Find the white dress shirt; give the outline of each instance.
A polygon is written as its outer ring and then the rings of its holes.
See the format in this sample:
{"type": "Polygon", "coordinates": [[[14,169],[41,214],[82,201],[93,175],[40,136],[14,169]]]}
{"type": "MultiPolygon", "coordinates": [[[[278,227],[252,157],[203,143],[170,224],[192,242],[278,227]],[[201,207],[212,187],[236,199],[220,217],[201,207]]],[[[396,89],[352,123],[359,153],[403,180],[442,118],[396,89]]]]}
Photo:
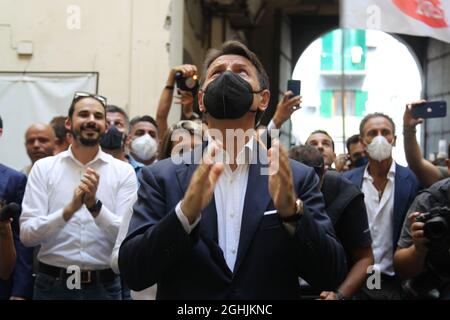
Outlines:
{"type": "Polygon", "coordinates": [[[137,191],[137,182],[135,172],[129,164],[116,159],[100,150],[92,161],[84,165],[76,159],[70,149],[55,156],[42,159],[35,163],[29,176],[22,205],[23,210],[20,220],[20,237],[25,246],[41,245],[38,256],[38,260],[43,263],[63,268],[73,265],[79,266],[81,270],[97,270],[109,268],[112,250],[117,236],[122,217],[132,205],[137,191]],[[103,205],[95,220],[84,205],[66,222],[63,217],[63,210],[72,200],[74,192],[87,168],[91,168],[97,171],[100,177],[96,195],[103,205]]]}
{"type": "MultiPolygon", "coordinates": [[[[229,162],[229,155],[222,150],[217,153],[215,159],[216,162],[224,162],[224,170],[219,178],[214,191],[214,195],[217,214],[218,237],[219,245],[223,252],[225,260],[230,270],[233,271],[237,255],[245,196],[247,188],[249,169],[249,165],[252,161],[253,149],[255,140],[253,137],[236,156],[237,167],[233,172],[228,164],[229,162]]],[[[200,216],[191,226],[183,213],[179,202],[176,208],[176,213],[180,220],[186,232],[190,233],[200,220],[200,216]]]]}
{"type": "Polygon", "coordinates": [[[363,177],[362,191],[364,194],[364,198],[372,240],[372,246],[375,264],[375,269],[380,271],[385,274],[392,276],[395,274],[393,266],[393,228],[395,177],[395,163],[393,160],[387,176],[388,180],[381,198],[379,197],[379,193],[373,183],[374,179],[370,176],[367,165],[363,177]]]}

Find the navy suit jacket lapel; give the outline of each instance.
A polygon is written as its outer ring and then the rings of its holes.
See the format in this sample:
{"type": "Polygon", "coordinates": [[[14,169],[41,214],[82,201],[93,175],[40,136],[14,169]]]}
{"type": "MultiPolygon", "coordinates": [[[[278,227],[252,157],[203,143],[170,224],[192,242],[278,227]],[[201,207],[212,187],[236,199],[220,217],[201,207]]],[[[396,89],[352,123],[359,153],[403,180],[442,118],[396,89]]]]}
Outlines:
{"type": "MultiPolygon", "coordinates": [[[[202,152],[207,145],[206,141],[205,143],[195,149],[194,152],[190,153],[187,158],[183,158],[186,164],[177,170],[177,177],[184,196],[187,190],[192,177],[200,162],[202,157],[202,152]]],[[[209,204],[202,210],[202,214],[200,222],[200,226],[201,234],[214,241],[217,243],[218,242],[217,227],[217,213],[215,205],[215,200],[214,194],[209,204]]]]}
{"type": "MultiPolygon", "coordinates": [[[[214,194],[209,204],[202,210],[201,217],[199,224],[200,237],[202,238],[210,250],[212,256],[218,265],[223,269],[226,274],[231,275],[231,272],[227,265],[222,251],[218,244],[218,236],[217,213],[214,194]]],[[[188,164],[183,166],[177,170],[177,177],[184,196],[186,192],[192,177],[192,176],[197,168],[201,158],[201,154],[198,147],[194,152],[195,153],[191,159],[194,164],[188,164]]],[[[206,147],[206,143],[204,143],[200,150],[204,149],[206,147]]]]}
{"type": "Polygon", "coordinates": [[[364,175],[365,170],[366,166],[363,166],[356,170],[359,170],[355,172],[354,180],[360,188],[361,190],[362,188],[362,187],[364,175]]]}
{"type": "Polygon", "coordinates": [[[247,251],[269,204],[271,199],[268,189],[268,176],[261,173],[265,168],[266,170],[267,158],[264,154],[259,155],[259,145],[255,140],[255,146],[253,150],[253,159],[257,159],[256,163],[249,166],[249,173],[246,193],[244,203],[239,242],[237,257],[234,269],[234,273],[236,274],[244,259],[247,251]]]}
{"type": "Polygon", "coordinates": [[[227,264],[225,259],[224,254],[218,243],[218,233],[217,212],[216,208],[214,194],[209,204],[202,211],[202,217],[199,223],[200,231],[200,236],[208,247],[210,251],[211,255],[213,259],[222,270],[228,278],[231,278],[232,273],[227,264]]]}
{"type": "Polygon", "coordinates": [[[393,236],[394,248],[396,248],[398,238],[400,234],[400,231],[403,225],[404,215],[408,208],[404,208],[407,204],[408,200],[408,196],[411,192],[411,183],[408,183],[407,178],[404,174],[403,168],[396,164],[395,184],[394,199],[394,209],[393,220],[394,232],[393,236]]]}

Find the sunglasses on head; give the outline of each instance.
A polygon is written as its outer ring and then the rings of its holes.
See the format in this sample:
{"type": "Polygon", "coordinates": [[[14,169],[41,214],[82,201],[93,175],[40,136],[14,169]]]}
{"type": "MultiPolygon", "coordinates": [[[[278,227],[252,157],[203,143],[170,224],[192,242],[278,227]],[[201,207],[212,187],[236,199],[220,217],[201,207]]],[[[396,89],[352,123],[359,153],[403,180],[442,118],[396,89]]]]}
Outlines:
{"type": "Polygon", "coordinates": [[[105,108],[107,104],[107,100],[106,97],[99,95],[88,93],[89,92],[76,91],[74,94],[73,101],[75,101],[79,100],[83,98],[91,98],[95,99],[101,103],[105,108]]]}

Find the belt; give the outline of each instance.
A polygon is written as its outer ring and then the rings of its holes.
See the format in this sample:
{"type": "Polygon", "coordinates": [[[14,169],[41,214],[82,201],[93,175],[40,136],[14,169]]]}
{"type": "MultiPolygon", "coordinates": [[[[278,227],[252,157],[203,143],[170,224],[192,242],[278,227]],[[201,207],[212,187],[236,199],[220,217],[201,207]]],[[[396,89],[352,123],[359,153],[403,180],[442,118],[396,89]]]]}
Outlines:
{"type": "MultiPolygon", "coordinates": [[[[116,279],[117,275],[113,271],[112,269],[106,269],[102,270],[82,270],[80,273],[80,282],[83,284],[90,284],[98,282],[102,283],[106,282],[110,282],[116,279]]],[[[49,265],[39,262],[39,272],[53,277],[55,278],[59,278],[64,280],[73,275],[73,273],[67,273],[67,269],[49,265]]]]}
{"type": "Polygon", "coordinates": [[[381,272],[381,277],[380,277],[382,282],[396,283],[400,283],[401,281],[399,279],[396,275],[392,276],[382,273],[381,272]]]}

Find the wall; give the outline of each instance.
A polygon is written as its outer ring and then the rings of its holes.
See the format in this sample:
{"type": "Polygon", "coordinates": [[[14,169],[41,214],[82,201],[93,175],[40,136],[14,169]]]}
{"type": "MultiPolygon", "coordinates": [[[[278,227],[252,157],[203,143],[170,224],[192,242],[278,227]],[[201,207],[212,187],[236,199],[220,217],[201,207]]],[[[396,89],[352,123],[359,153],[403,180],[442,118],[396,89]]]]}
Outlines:
{"type": "MultiPolygon", "coordinates": [[[[446,100],[449,105],[450,103],[450,44],[445,43],[434,39],[430,39],[427,52],[426,65],[426,100],[446,100]]],[[[438,143],[440,139],[447,139],[447,145],[450,141],[450,113],[448,109],[446,118],[431,119],[426,120],[425,129],[425,135],[421,138],[425,141],[424,148],[424,154],[428,159],[429,153],[438,153],[438,143]]]]}
{"type": "MultiPolygon", "coordinates": [[[[109,102],[124,107],[132,116],[146,113],[154,116],[161,91],[165,84],[170,65],[178,62],[170,63],[168,44],[171,40],[171,25],[166,22],[171,0],[150,1],[146,0],[97,0],[93,1],[83,0],[0,0],[0,71],[50,71],[54,72],[69,71],[99,71],[99,93],[106,96],[109,102]],[[19,57],[14,47],[21,40],[29,40],[33,42],[33,54],[31,58],[19,57]],[[73,4],[79,9],[79,28],[77,28],[77,12],[66,12],[73,4]]],[[[172,0],[176,4],[180,0],[172,0]]],[[[177,40],[182,39],[182,34],[177,40]]]]}
{"type": "Polygon", "coordinates": [[[196,65],[200,73],[204,57],[208,48],[208,42],[209,34],[206,33],[207,27],[206,25],[208,22],[202,14],[202,8],[199,0],[185,0],[184,20],[183,27],[183,46],[184,48],[183,63],[190,63],[196,65]]]}
{"type": "MultiPolygon", "coordinates": [[[[283,96],[287,89],[287,81],[292,78],[293,69],[296,62],[292,62],[291,35],[291,24],[290,19],[286,16],[282,16],[281,21],[280,46],[279,51],[279,66],[278,89],[277,95],[273,94],[272,99],[278,98],[277,102],[281,100],[283,96]]],[[[295,145],[295,141],[291,141],[292,123],[290,119],[281,126],[280,139],[281,143],[288,149],[293,145],[295,145]]]]}

